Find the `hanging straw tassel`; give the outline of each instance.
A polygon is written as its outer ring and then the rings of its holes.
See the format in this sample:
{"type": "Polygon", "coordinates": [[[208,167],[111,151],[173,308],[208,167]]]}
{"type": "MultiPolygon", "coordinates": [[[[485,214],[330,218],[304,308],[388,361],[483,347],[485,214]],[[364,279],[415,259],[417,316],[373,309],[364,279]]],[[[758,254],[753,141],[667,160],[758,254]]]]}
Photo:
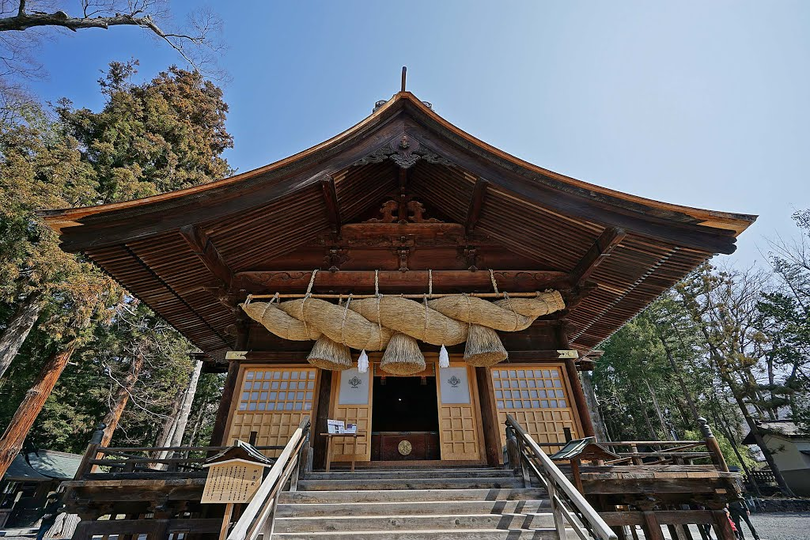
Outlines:
{"type": "Polygon", "coordinates": [[[449,355],[444,345],[442,345],[440,350],[439,357],[439,368],[448,368],[450,364],[449,355]]]}
{"type": "Polygon", "coordinates": [[[359,356],[358,361],[358,371],[361,373],[367,373],[369,366],[369,361],[368,356],[365,350],[362,350],[359,356]]]}
{"type": "Polygon", "coordinates": [[[306,360],[311,364],[322,369],[334,371],[340,371],[348,369],[352,367],[352,361],[349,348],[345,345],[336,342],[322,335],[316,342],[306,360]]]}
{"type": "Polygon", "coordinates": [[[426,369],[426,365],[424,357],[420,350],[416,339],[401,333],[395,333],[391,338],[386,348],[382,358],[380,366],[382,370],[393,375],[410,375],[421,372],[426,369]]]}
{"type": "Polygon", "coordinates": [[[469,327],[468,337],[465,349],[464,360],[470,365],[477,367],[482,367],[491,366],[507,359],[508,355],[500,339],[495,331],[490,328],[474,324],[469,327]]]}

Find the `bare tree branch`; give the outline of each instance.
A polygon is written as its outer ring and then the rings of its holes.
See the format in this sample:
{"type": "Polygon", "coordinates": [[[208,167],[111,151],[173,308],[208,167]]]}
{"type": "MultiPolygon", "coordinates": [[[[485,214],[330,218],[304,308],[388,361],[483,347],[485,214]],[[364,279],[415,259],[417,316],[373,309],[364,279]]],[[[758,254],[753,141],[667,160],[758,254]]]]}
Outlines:
{"type": "MultiPolygon", "coordinates": [[[[213,42],[211,35],[218,31],[220,24],[218,18],[205,9],[196,10],[190,17],[187,25],[190,31],[164,30],[160,21],[166,22],[169,18],[169,13],[154,0],[130,0],[125,3],[112,0],[80,0],[80,7],[82,15],[75,17],[54,6],[48,11],[32,11],[25,0],[20,0],[14,8],[4,1],[0,13],[0,42],[8,51],[12,48],[7,43],[12,35],[28,30],[46,28],[62,28],[75,32],[86,29],[107,29],[118,26],[133,26],[146,30],[169,45],[195,70],[203,72],[202,65],[213,64],[212,59],[219,51],[219,46],[213,42]],[[202,53],[200,49],[208,49],[208,53],[202,53]]],[[[15,64],[13,56],[19,56],[12,50],[12,57],[7,63],[15,64]]]]}

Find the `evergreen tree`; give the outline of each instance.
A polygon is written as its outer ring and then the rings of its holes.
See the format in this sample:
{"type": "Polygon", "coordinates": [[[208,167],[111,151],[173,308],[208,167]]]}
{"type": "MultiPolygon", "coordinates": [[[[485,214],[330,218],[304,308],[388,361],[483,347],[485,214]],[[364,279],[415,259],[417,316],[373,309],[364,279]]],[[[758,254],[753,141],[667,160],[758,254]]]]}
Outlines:
{"type": "MultiPolygon", "coordinates": [[[[88,433],[102,416],[129,422],[124,439],[133,441],[156,436],[151,426],[170,411],[175,388],[187,385],[191,367],[187,353],[193,349],[179,334],[79,256],[65,254],[58,247],[55,234],[44,226],[34,213],[36,209],[114,202],[210,182],[231,172],[221,153],[233,143],[223,124],[228,109],[218,88],[197,74],[173,67],[140,86],[131,82],[136,70],[134,63],[113,63],[99,85],[107,100],[101,112],[73,108],[68,102],[60,102],[57,121],[48,121],[44,114],[4,130],[0,142],[3,197],[13,202],[0,215],[0,248],[4,253],[0,274],[5,329],[0,339],[0,353],[13,359],[23,344],[27,362],[9,372],[13,380],[2,380],[6,408],[22,401],[0,442],[0,472],[15,454],[69,359],[78,359],[66,375],[72,384],[60,386],[36,428],[32,441],[48,440],[76,447],[76,433],[88,433]],[[29,303],[36,306],[35,316],[19,317],[29,303]],[[78,390],[88,398],[77,403],[72,393],[78,390]],[[33,374],[46,356],[47,360],[38,376],[33,374]],[[47,428],[48,438],[38,435],[47,428]]],[[[108,428],[108,441],[117,422],[108,428]]],[[[0,408],[7,420],[11,411],[0,408]]]]}

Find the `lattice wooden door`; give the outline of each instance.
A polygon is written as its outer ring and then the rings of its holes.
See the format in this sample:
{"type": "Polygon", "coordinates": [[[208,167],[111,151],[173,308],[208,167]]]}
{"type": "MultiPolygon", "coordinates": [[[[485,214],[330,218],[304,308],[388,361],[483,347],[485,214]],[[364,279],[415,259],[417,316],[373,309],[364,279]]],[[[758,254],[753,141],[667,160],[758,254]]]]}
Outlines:
{"type": "Polygon", "coordinates": [[[463,363],[452,363],[449,368],[439,369],[437,378],[441,456],[441,460],[480,460],[481,454],[480,444],[481,440],[478,413],[480,409],[477,403],[477,392],[475,388],[475,380],[470,367],[463,363]]]}
{"type": "Polygon", "coordinates": [[[355,367],[341,372],[333,380],[332,393],[337,395],[330,409],[330,418],[356,424],[358,432],[363,435],[356,438],[334,438],[332,445],[332,461],[351,461],[353,453],[357,461],[369,461],[371,453],[371,439],[372,383],[371,370],[365,373],[359,373],[355,367]]]}

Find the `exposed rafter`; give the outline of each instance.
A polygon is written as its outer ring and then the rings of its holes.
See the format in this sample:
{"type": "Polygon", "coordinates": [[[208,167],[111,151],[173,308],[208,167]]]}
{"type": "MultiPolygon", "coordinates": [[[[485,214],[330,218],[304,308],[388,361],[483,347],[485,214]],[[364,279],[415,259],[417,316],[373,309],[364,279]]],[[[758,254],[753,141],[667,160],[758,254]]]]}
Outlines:
{"type": "Polygon", "coordinates": [[[623,229],[613,227],[605,229],[602,233],[573,270],[572,274],[575,285],[581,284],[590,277],[590,276],[603,261],[625,237],[626,233],[623,229]]]}
{"type": "Polygon", "coordinates": [[[483,205],[487,187],[490,183],[486,180],[480,177],[476,180],[470,201],[465,221],[465,230],[468,235],[472,233],[479,219],[483,205]]]}
{"type": "Polygon", "coordinates": [[[330,175],[324,175],[320,182],[321,187],[323,192],[324,200],[326,206],[327,216],[331,229],[334,234],[339,234],[342,222],[334,178],[330,175]]]}
{"type": "Polygon", "coordinates": [[[219,252],[213,244],[208,236],[198,226],[188,225],[180,228],[179,232],[211,274],[221,281],[226,291],[230,289],[233,279],[233,273],[219,252]]]}

